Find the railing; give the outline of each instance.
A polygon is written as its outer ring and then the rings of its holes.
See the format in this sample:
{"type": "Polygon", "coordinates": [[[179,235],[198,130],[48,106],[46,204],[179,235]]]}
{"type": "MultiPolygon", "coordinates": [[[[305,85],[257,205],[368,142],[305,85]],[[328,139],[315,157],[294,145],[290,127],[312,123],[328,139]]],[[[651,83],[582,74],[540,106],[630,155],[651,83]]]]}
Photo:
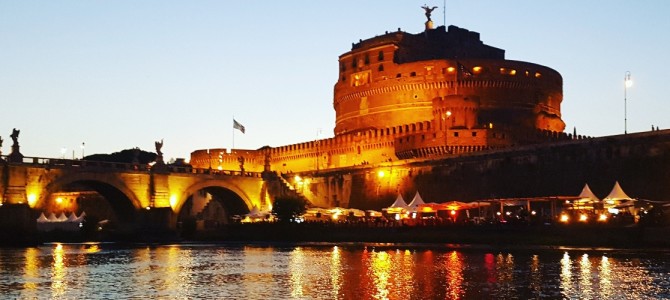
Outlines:
{"type": "MultiPolygon", "coordinates": [[[[8,156],[2,155],[0,158],[9,164],[20,165],[27,165],[35,167],[40,167],[49,169],[54,168],[66,168],[70,169],[74,168],[86,170],[111,171],[115,171],[122,172],[126,171],[133,172],[150,172],[153,166],[148,164],[139,164],[115,162],[80,160],[34,157],[23,157],[21,162],[10,161],[8,156]]],[[[244,172],[232,170],[205,169],[199,168],[194,168],[189,165],[166,165],[160,170],[170,173],[193,174],[232,176],[257,177],[261,177],[262,173],[256,172],[244,172]]]]}

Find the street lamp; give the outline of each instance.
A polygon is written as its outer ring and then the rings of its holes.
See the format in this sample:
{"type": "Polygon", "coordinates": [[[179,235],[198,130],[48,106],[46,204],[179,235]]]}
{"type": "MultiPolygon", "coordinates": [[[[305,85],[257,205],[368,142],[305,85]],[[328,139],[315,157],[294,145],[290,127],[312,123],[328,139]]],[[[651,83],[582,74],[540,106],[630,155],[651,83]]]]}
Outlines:
{"type": "Polygon", "coordinates": [[[625,71],[624,84],[624,134],[627,134],[627,89],[633,85],[633,81],[631,79],[631,75],[629,71],[625,71]]]}
{"type": "Polygon", "coordinates": [[[65,159],[65,155],[67,151],[68,150],[64,147],[62,147],[61,150],[62,159],[65,159]]]}
{"type": "Polygon", "coordinates": [[[81,159],[82,157],[82,161],[85,156],[85,142],[82,142],[81,147],[82,155],[81,159]]]}

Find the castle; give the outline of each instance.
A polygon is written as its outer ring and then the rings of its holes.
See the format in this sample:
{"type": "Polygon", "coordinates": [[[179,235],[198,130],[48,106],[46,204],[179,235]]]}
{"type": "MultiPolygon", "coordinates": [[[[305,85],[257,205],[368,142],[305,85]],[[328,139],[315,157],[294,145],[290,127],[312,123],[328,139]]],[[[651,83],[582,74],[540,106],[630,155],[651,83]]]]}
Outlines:
{"type": "Polygon", "coordinates": [[[505,60],[504,50],[483,44],[478,33],[454,26],[440,26],[414,35],[400,30],[355,43],[350,51],[339,56],[339,71],[334,90],[333,104],[336,115],[334,137],[291,145],[248,150],[205,149],[192,152],[190,162],[196,168],[243,169],[250,171],[308,172],[411,159],[434,158],[464,153],[546,142],[565,137],[565,123],[561,120],[562,76],[553,69],[533,63],[505,60]]]}

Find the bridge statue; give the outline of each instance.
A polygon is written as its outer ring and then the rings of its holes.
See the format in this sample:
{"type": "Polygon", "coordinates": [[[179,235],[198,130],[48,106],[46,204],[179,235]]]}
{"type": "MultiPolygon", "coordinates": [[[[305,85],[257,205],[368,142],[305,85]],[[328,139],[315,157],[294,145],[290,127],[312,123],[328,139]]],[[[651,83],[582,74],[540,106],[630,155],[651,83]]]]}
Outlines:
{"type": "MultiPolygon", "coordinates": [[[[0,157],[2,154],[2,145],[3,141],[2,137],[0,137],[0,157]]],[[[1,156],[0,159],[1,160],[2,160],[1,156]]]]}
{"type": "Polygon", "coordinates": [[[162,157],[162,153],[163,154],[161,150],[163,146],[163,140],[162,138],[160,142],[158,141],[155,142],[155,146],[157,155],[162,157]]]}
{"type": "Polygon", "coordinates": [[[427,18],[427,21],[429,22],[433,21],[431,19],[431,14],[433,10],[437,8],[437,6],[434,6],[431,8],[426,5],[425,5],[421,7],[425,10],[425,14],[427,18]]]}
{"type": "Polygon", "coordinates": [[[8,161],[13,162],[22,162],[23,160],[23,155],[20,153],[18,139],[20,131],[15,128],[13,128],[12,134],[9,136],[11,137],[13,141],[12,150],[9,156],[8,157],[8,161]]]}
{"type": "Polygon", "coordinates": [[[20,131],[15,128],[13,128],[12,134],[9,136],[12,138],[13,142],[13,147],[17,147],[19,145],[18,143],[18,139],[20,131]]]}

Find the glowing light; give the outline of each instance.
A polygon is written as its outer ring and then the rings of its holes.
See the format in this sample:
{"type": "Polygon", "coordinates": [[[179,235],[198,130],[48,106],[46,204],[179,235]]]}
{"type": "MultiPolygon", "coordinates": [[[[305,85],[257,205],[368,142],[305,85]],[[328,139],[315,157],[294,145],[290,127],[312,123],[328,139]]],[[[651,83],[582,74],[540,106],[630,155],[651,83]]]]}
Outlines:
{"type": "Polygon", "coordinates": [[[493,127],[493,123],[489,123],[489,129],[492,129],[493,127]]]}
{"type": "Polygon", "coordinates": [[[585,222],[588,220],[588,216],[585,214],[581,214],[579,218],[580,221],[585,222]]]}
{"type": "Polygon", "coordinates": [[[560,217],[560,221],[566,223],[570,220],[569,219],[568,215],[564,214],[563,213],[560,217]]]}
{"type": "Polygon", "coordinates": [[[534,209],[532,212],[531,210],[531,215],[535,216],[537,213],[534,209]]]}
{"type": "Polygon", "coordinates": [[[150,206],[146,206],[145,208],[146,210],[150,210],[152,208],[150,206]]]}
{"type": "Polygon", "coordinates": [[[473,72],[478,73],[480,73],[482,71],[482,67],[480,66],[477,66],[473,67],[473,72]]]}
{"type": "Polygon", "coordinates": [[[608,208],[608,212],[612,214],[617,214],[619,213],[619,209],[613,208],[608,208]]]}
{"type": "Polygon", "coordinates": [[[450,214],[453,216],[454,215],[456,215],[456,211],[455,210],[451,210],[450,214]]]}
{"type": "Polygon", "coordinates": [[[455,68],[453,67],[448,67],[447,70],[449,73],[453,73],[455,70],[455,68]]]}
{"type": "Polygon", "coordinates": [[[294,178],[294,181],[297,182],[301,182],[302,180],[302,178],[298,175],[297,174],[294,178]]]}
{"type": "Polygon", "coordinates": [[[505,211],[506,216],[510,216],[511,214],[510,210],[509,212],[508,210],[506,213],[505,211]]]}
{"type": "Polygon", "coordinates": [[[385,177],[385,172],[381,170],[379,171],[378,171],[377,175],[380,179],[381,178],[385,177]]]}
{"type": "Polygon", "coordinates": [[[541,73],[537,72],[536,71],[535,76],[536,78],[540,78],[542,76],[541,73]]]}
{"type": "Polygon", "coordinates": [[[59,198],[56,198],[56,202],[59,204],[60,204],[64,201],[63,200],[61,197],[57,197],[59,198]]]}
{"type": "Polygon", "coordinates": [[[446,114],[447,118],[449,118],[452,114],[452,112],[451,111],[447,111],[446,114]]]}
{"type": "Polygon", "coordinates": [[[625,84],[626,88],[629,88],[633,86],[633,82],[631,78],[630,77],[630,73],[627,72],[625,79],[625,84]]]}
{"type": "Polygon", "coordinates": [[[177,196],[173,194],[172,194],[169,199],[169,203],[171,207],[171,208],[175,209],[177,202],[177,196]]]}
{"type": "Polygon", "coordinates": [[[607,215],[605,214],[600,214],[598,220],[602,222],[605,221],[607,221],[607,215]]]}
{"type": "Polygon", "coordinates": [[[496,215],[499,216],[501,215],[501,212],[496,212],[496,215]]]}
{"type": "Polygon", "coordinates": [[[513,69],[509,71],[509,74],[512,75],[516,75],[516,70],[513,70],[513,69]]]}
{"type": "Polygon", "coordinates": [[[395,216],[395,220],[400,220],[400,214],[396,214],[395,216]]]}
{"type": "Polygon", "coordinates": [[[30,207],[34,207],[35,203],[36,205],[37,198],[36,194],[32,193],[30,195],[29,193],[27,200],[28,198],[28,203],[30,207]]]}

